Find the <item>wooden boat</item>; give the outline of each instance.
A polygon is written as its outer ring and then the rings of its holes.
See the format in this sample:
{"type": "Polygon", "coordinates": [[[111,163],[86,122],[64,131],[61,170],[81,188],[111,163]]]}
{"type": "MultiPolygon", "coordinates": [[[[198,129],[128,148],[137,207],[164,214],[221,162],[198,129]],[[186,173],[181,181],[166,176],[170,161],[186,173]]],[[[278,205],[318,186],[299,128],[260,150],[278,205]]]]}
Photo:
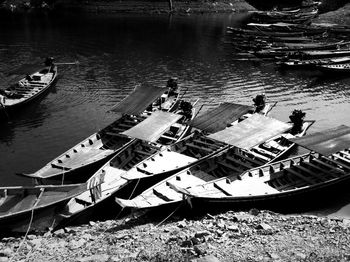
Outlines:
{"type": "Polygon", "coordinates": [[[80,194],[87,186],[83,184],[76,185],[52,186],[35,186],[33,187],[25,186],[0,187],[0,225],[1,233],[12,231],[24,232],[28,229],[31,219],[32,221],[31,226],[31,230],[47,230],[47,228],[51,226],[45,216],[53,213],[55,209],[69,201],[73,197],[80,194]],[[33,222],[42,219],[41,223],[33,222]]]}
{"type": "Polygon", "coordinates": [[[310,149],[310,153],[253,169],[244,173],[232,181],[230,177],[220,178],[198,186],[183,189],[180,191],[190,197],[188,200],[194,208],[198,209],[215,208],[213,209],[225,208],[223,209],[248,207],[267,208],[282,210],[291,212],[295,210],[304,210],[315,204],[319,205],[323,201],[334,195],[338,192],[347,192],[350,182],[350,128],[346,126],[339,126],[339,127],[293,140],[295,142],[310,149]]]}
{"type": "Polygon", "coordinates": [[[269,49],[271,50],[264,50],[253,52],[255,56],[259,57],[260,58],[270,58],[277,59],[275,58],[288,59],[298,59],[302,60],[311,59],[321,59],[328,58],[343,57],[350,56],[350,51],[349,49],[337,50],[314,50],[310,51],[306,50],[290,50],[292,51],[273,49],[269,49]]]}
{"type": "MultiPolygon", "coordinates": [[[[273,162],[280,158],[291,150],[295,144],[287,139],[303,136],[308,128],[315,122],[313,121],[305,121],[301,130],[297,133],[293,135],[291,126],[285,133],[277,134],[285,129],[272,129],[279,125],[283,127],[285,124],[276,120],[264,119],[264,117],[258,116],[263,120],[257,128],[253,128],[255,134],[251,136],[250,128],[259,121],[253,117],[243,121],[233,128],[230,133],[240,134],[237,137],[229,136],[230,144],[235,146],[220,154],[189,168],[181,171],[167,178],[146,190],[142,193],[134,198],[129,200],[120,198],[116,198],[117,203],[123,207],[127,207],[137,209],[168,205],[182,201],[183,197],[182,193],[177,189],[197,186],[219,178],[229,176],[232,178],[237,177],[246,170],[273,162]],[[272,136],[277,135],[265,141],[266,137],[272,136]]],[[[214,137],[219,138],[224,134],[219,134],[214,137]]]]}
{"type": "Polygon", "coordinates": [[[350,63],[343,63],[339,64],[329,64],[317,65],[316,68],[317,69],[325,73],[340,74],[349,74],[350,72],[350,63]]]}
{"type": "Polygon", "coordinates": [[[117,114],[117,119],[106,127],[90,136],[77,144],[59,156],[54,159],[37,171],[31,174],[19,174],[37,179],[40,183],[47,183],[43,180],[50,180],[49,183],[66,182],[85,182],[100,166],[104,162],[105,162],[125,146],[127,146],[133,139],[120,134],[140,123],[145,119],[152,114],[153,109],[143,114],[145,109],[166,90],[168,89],[148,86],[145,87],[138,87],[127,97],[110,110],[117,114]]]}
{"type": "MultiPolygon", "coordinates": [[[[200,133],[196,132],[184,139],[180,136],[176,137],[175,132],[167,133],[163,133],[156,135],[157,143],[151,143],[151,137],[154,137],[154,128],[149,133],[147,138],[143,133],[137,134],[136,129],[125,132],[130,136],[139,138],[126,147],[117,154],[94,174],[88,181],[89,186],[84,193],[72,199],[59,214],[56,220],[58,224],[62,225],[76,219],[85,220],[81,217],[88,216],[88,212],[96,212],[97,209],[107,205],[106,202],[115,203],[112,197],[116,195],[120,196],[124,196],[136,193],[142,190],[148,183],[152,184],[169,175],[191,164],[208,158],[229,146],[221,142],[213,140],[200,133]],[[168,139],[172,145],[168,147],[161,149],[161,145],[164,145],[164,139],[168,139]],[[140,185],[136,176],[149,182],[144,182],[140,185]],[[149,172],[149,168],[152,168],[153,173],[149,172]],[[173,140],[168,138],[173,136],[173,140]]],[[[193,120],[189,125],[204,127],[207,133],[218,130],[224,129],[228,124],[233,122],[249,112],[255,107],[235,104],[224,103],[208,112],[204,115],[211,116],[215,116],[221,121],[217,121],[212,117],[195,122],[193,120]]],[[[156,119],[152,121],[150,117],[141,124],[148,122],[148,128],[142,128],[142,130],[152,129],[154,122],[160,121],[156,119]]]]}
{"type": "Polygon", "coordinates": [[[342,57],[328,58],[318,59],[300,60],[296,59],[284,61],[279,61],[275,64],[281,67],[292,68],[309,68],[314,69],[316,65],[326,65],[341,64],[346,62],[350,62],[350,56],[346,56],[348,57],[342,57]]]}
{"type": "Polygon", "coordinates": [[[45,62],[46,67],[32,74],[28,75],[22,79],[16,84],[0,92],[0,109],[8,110],[12,109],[17,108],[32,101],[44,93],[53,84],[56,79],[57,75],[57,67],[53,63],[53,59],[45,62]]]}

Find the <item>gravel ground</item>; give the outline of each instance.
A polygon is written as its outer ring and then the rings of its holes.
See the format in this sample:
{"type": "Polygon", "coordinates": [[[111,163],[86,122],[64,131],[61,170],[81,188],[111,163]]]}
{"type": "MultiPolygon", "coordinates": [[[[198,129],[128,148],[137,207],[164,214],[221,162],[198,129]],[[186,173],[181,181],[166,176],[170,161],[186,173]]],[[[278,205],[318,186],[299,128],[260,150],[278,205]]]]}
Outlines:
{"type": "Polygon", "coordinates": [[[77,261],[81,262],[94,261],[104,262],[121,261],[244,261],[350,261],[350,219],[327,218],[305,215],[282,215],[267,211],[259,211],[254,209],[247,212],[231,212],[215,215],[208,214],[200,218],[188,220],[173,217],[161,222],[148,217],[134,218],[129,218],[122,220],[111,220],[103,222],[91,222],[87,225],[61,229],[53,233],[49,232],[43,235],[28,235],[26,239],[11,237],[3,238],[0,243],[0,261],[77,261]]]}

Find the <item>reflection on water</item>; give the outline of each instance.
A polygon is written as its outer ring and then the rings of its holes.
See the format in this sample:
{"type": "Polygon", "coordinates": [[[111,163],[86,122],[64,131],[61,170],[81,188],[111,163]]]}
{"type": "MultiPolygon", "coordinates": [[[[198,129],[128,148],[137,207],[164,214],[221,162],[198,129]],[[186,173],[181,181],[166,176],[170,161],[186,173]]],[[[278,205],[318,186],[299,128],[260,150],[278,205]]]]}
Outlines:
{"type": "Polygon", "coordinates": [[[218,15],[181,16],[169,18],[165,16],[151,17],[123,15],[117,16],[78,15],[61,17],[35,16],[4,18],[0,18],[0,69],[1,89],[14,81],[26,70],[31,71],[30,65],[40,65],[48,55],[55,57],[56,62],[70,62],[79,61],[79,65],[69,66],[59,66],[59,78],[56,85],[38,102],[27,107],[11,117],[8,123],[1,123],[0,136],[0,173],[2,185],[12,185],[30,182],[14,173],[34,171],[65,150],[113,120],[114,116],[106,111],[125,96],[138,84],[147,83],[159,86],[164,86],[169,76],[177,76],[181,86],[188,89],[185,97],[193,100],[200,98],[198,106],[205,104],[204,110],[225,101],[250,104],[257,93],[265,92],[270,101],[278,101],[278,105],[270,115],[286,122],[292,109],[303,109],[307,114],[307,118],[318,120],[309,132],[315,132],[341,124],[350,125],[349,112],[350,78],[324,79],[319,74],[300,72],[282,72],[277,70],[272,62],[254,63],[233,60],[232,49],[225,42],[225,26],[239,24],[242,17],[224,14],[218,15]]]}

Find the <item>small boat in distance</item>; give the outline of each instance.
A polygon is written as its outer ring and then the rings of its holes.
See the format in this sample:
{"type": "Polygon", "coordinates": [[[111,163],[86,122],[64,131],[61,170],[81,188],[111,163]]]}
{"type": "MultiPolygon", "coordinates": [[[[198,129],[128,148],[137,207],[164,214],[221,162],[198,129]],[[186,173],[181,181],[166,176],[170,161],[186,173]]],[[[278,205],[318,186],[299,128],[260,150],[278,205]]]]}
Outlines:
{"type": "Polygon", "coordinates": [[[15,84],[9,87],[4,90],[0,90],[0,110],[2,109],[6,110],[18,108],[19,107],[30,102],[45,92],[54,82],[57,76],[57,66],[53,62],[54,59],[50,57],[46,59],[44,68],[34,73],[28,75],[24,78],[20,80],[15,84]]]}
{"type": "Polygon", "coordinates": [[[350,72],[350,63],[342,63],[340,64],[331,64],[317,65],[316,68],[317,69],[325,73],[336,74],[347,74],[347,76],[350,72]]]}

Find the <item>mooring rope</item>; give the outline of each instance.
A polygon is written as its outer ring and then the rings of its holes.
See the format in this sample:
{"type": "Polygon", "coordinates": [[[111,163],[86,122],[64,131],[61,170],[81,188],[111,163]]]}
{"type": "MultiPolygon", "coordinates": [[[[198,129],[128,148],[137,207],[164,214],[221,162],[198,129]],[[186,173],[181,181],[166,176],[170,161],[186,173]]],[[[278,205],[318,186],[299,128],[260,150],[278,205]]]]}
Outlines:
{"type": "Polygon", "coordinates": [[[15,258],[25,241],[29,232],[33,221],[34,213],[34,207],[31,212],[31,216],[29,224],[26,232],[23,239],[20,244],[18,248],[14,254],[10,259],[9,262],[12,262],[14,258],[15,258]]]}

